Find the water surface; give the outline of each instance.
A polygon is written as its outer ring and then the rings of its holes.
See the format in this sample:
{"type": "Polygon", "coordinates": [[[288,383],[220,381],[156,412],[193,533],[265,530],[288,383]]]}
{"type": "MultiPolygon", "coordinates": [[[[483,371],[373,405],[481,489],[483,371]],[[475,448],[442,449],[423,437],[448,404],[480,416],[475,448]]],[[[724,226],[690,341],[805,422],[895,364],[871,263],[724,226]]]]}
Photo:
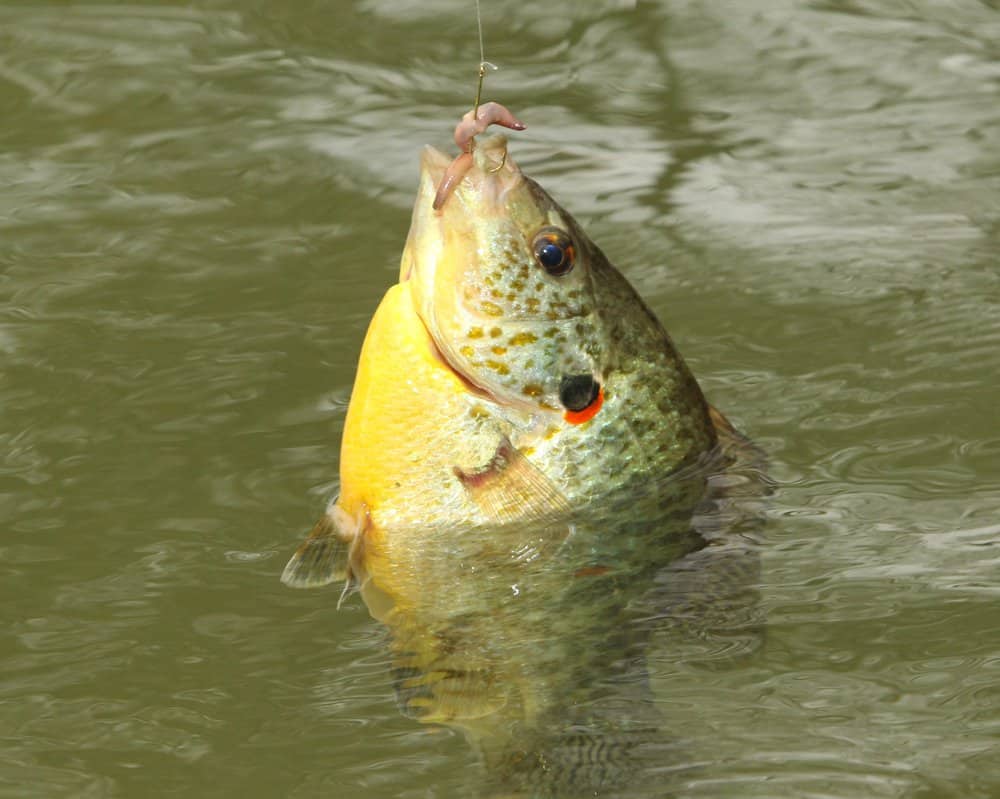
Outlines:
{"type": "MultiPolygon", "coordinates": [[[[470,103],[478,48],[470,2],[269,2],[36,3],[0,6],[0,507],[7,522],[1,539],[0,795],[13,797],[256,796],[445,797],[467,795],[478,782],[473,755],[459,736],[399,716],[391,689],[385,635],[355,598],[336,612],[337,592],[291,592],[277,582],[287,556],[336,488],[339,435],[358,350],[369,316],[397,268],[423,143],[448,146],[452,124],[470,103]]],[[[1000,466],[995,404],[1000,358],[1000,15],[995,2],[750,0],[581,4],[555,1],[542,5],[484,2],[487,57],[502,66],[487,87],[530,125],[511,145],[518,162],[569,208],[658,311],[714,402],[768,451],[778,488],[770,506],[760,588],[767,644],[749,659],[658,649],[651,663],[658,705],[677,730],[676,758],[663,762],[664,794],[681,797],[993,797],[1000,793],[1000,466]]]]}

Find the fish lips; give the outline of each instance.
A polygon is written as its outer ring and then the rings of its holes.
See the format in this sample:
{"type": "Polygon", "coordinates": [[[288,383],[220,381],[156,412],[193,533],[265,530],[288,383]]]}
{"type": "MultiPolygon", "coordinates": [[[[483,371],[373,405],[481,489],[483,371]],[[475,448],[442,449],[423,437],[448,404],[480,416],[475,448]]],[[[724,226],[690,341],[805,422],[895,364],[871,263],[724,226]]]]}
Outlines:
{"type": "Polygon", "coordinates": [[[510,192],[523,185],[525,181],[520,169],[507,153],[507,138],[501,134],[482,134],[475,139],[471,166],[457,183],[452,194],[438,210],[433,207],[436,194],[449,168],[456,161],[428,144],[421,153],[419,186],[413,210],[410,229],[400,271],[400,282],[410,279],[413,269],[417,264],[414,256],[418,245],[424,251],[422,260],[426,261],[428,255],[440,254],[440,250],[428,246],[431,239],[437,239],[440,245],[449,232],[470,231],[476,221],[492,216],[501,216],[507,212],[507,202],[510,192]]]}
{"type": "MultiPolygon", "coordinates": [[[[438,213],[447,213],[455,196],[459,198],[457,205],[465,206],[467,213],[485,214],[505,211],[507,194],[521,184],[523,177],[520,169],[509,155],[507,149],[508,138],[500,133],[482,133],[474,139],[470,165],[462,172],[453,196],[444,202],[438,213]]],[[[449,169],[461,162],[461,156],[453,159],[428,145],[421,154],[421,185],[417,203],[424,203],[427,186],[423,178],[429,178],[432,189],[430,195],[432,203],[437,190],[449,169]]]]}

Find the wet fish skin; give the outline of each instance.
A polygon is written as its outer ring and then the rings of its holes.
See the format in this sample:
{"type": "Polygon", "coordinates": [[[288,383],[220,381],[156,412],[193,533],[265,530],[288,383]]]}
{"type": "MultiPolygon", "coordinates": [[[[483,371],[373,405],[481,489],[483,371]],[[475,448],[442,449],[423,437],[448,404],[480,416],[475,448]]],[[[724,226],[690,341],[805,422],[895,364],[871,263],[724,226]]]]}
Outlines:
{"type": "MultiPolygon", "coordinates": [[[[504,139],[477,138],[473,165],[439,212],[433,198],[449,159],[429,148],[422,157],[420,183],[397,285],[391,286],[374,314],[363,347],[342,438],[340,495],[285,569],[284,582],[308,588],[344,577],[391,632],[396,690],[402,712],[420,720],[461,728],[480,752],[496,790],[517,792],[537,776],[553,796],[612,787],[640,767],[661,729],[643,674],[644,653],[661,610],[636,611],[668,564],[706,553],[695,563],[712,563],[711,549],[734,553],[693,529],[692,518],[710,491],[712,477],[731,462],[732,427],[708,403],[659,321],[573,218],[508,158],[498,158],[504,139]],[[541,234],[572,248],[572,269],[550,273],[537,255],[541,234]]],[[[686,595],[667,593],[685,631],[693,625],[686,595]]],[[[707,605],[730,593],[727,586],[694,584],[707,605]]]]}
{"type": "Polygon", "coordinates": [[[320,584],[344,570],[373,606],[425,607],[438,601],[437,583],[452,578],[456,557],[474,560],[521,551],[529,558],[559,545],[579,518],[595,522],[615,496],[633,495],[621,518],[604,519],[610,551],[622,543],[615,531],[660,508],[683,506],[665,478],[705,457],[716,444],[716,431],[701,390],[656,317],[574,219],[508,157],[493,171],[505,139],[481,137],[475,150],[476,162],[441,212],[432,208],[435,189],[450,160],[430,147],[423,153],[419,188],[400,269],[400,282],[389,289],[369,327],[345,424],[341,460],[341,493],[329,515],[348,561],[319,574],[290,565],[284,577],[292,584],[320,584]],[[599,384],[602,404],[591,420],[579,424],[561,403],[560,387],[568,376],[588,376],[599,384]],[[539,231],[554,229],[566,235],[575,255],[569,272],[552,276],[540,265],[532,246],[539,231]],[[512,450],[502,469],[490,468],[507,446],[512,450]],[[635,492],[635,488],[652,482],[665,490],[635,492]],[[526,541],[518,528],[536,530],[526,541]]]}

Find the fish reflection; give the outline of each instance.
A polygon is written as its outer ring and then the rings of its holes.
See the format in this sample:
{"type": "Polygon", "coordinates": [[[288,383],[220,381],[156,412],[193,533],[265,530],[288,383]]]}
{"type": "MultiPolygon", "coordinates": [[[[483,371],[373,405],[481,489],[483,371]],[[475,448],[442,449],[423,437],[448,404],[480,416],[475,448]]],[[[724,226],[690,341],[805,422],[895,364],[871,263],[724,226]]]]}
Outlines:
{"type": "Polygon", "coordinates": [[[458,173],[447,157],[430,148],[423,153],[420,184],[397,284],[389,289],[375,314],[363,346],[342,440],[340,495],[286,567],[282,581],[303,588],[344,580],[391,631],[397,696],[403,712],[422,721],[461,728],[482,755],[493,795],[575,796],[628,789],[633,797],[663,758],[670,724],[657,713],[645,675],[644,659],[652,634],[704,635],[718,624],[719,610],[743,603],[754,580],[753,538],[734,521],[754,518],[734,501],[760,484],[757,453],[710,405],[657,319],[571,216],[509,158],[504,137],[481,137],[463,154],[458,173]]]}

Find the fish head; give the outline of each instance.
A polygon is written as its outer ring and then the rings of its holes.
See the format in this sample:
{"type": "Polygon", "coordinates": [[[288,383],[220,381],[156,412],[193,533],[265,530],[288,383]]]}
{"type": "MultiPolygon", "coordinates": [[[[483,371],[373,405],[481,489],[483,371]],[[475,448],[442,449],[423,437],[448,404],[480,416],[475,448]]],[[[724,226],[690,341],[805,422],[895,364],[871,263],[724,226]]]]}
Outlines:
{"type": "Polygon", "coordinates": [[[500,403],[533,412],[576,413],[598,402],[608,344],[599,318],[592,264],[601,255],[576,223],[536,182],[525,176],[506,152],[505,137],[482,135],[476,139],[472,166],[440,209],[433,209],[434,196],[451,159],[430,147],[422,155],[420,184],[401,264],[400,280],[411,282],[416,309],[441,357],[472,387],[500,403]]]}

